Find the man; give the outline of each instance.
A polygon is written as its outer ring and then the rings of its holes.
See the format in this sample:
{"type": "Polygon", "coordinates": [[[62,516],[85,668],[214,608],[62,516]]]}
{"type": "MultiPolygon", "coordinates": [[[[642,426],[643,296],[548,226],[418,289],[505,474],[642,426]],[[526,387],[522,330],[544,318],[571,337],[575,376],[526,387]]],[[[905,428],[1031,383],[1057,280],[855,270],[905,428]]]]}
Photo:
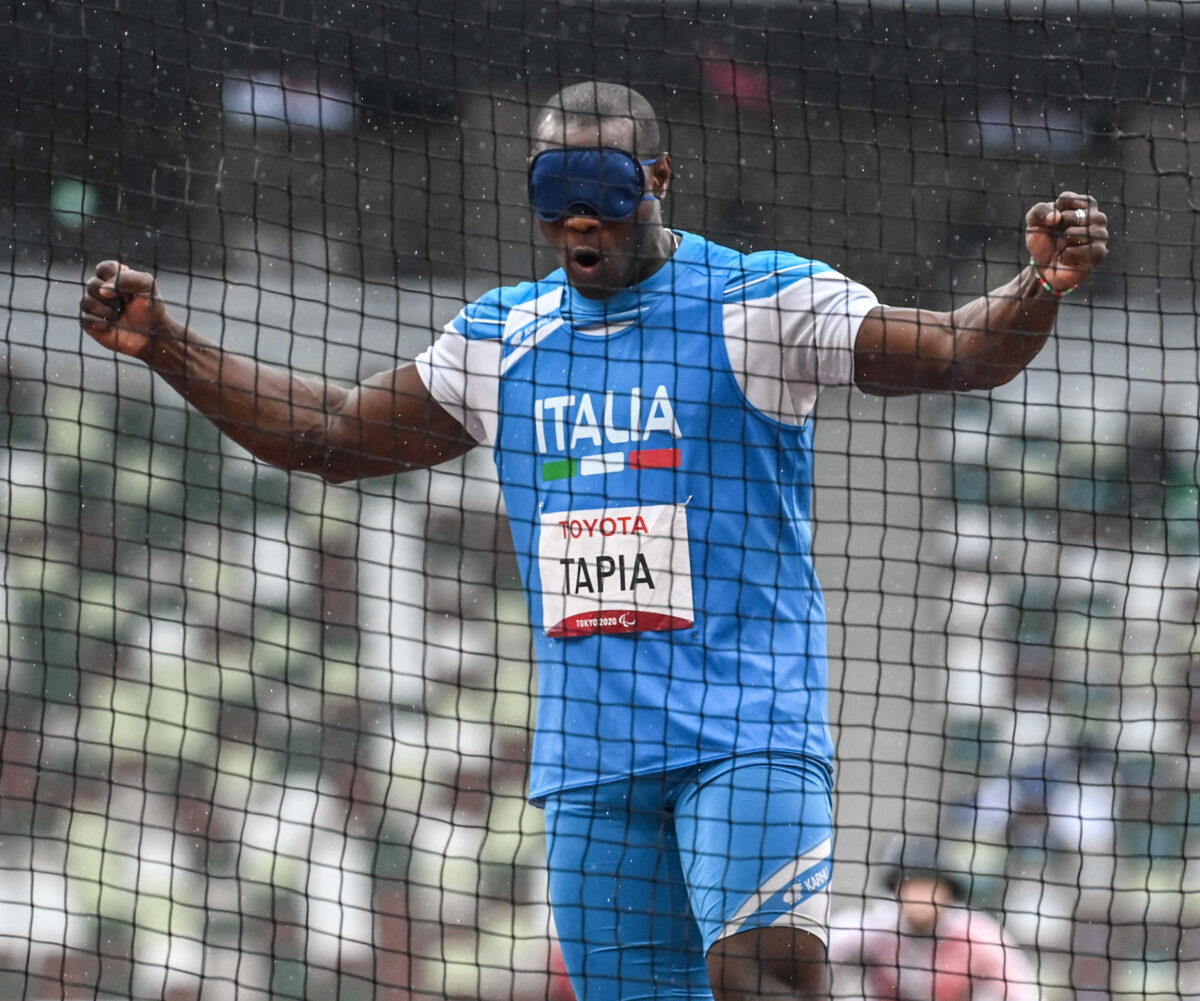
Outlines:
{"type": "Polygon", "coordinates": [[[264,461],[341,481],[431,466],[491,442],[538,639],[539,701],[530,796],[546,807],[552,906],[569,971],[581,1001],[675,996],[737,1001],[767,995],[816,996],[825,992],[828,888],[832,862],[832,746],[827,719],[824,609],[810,554],[811,412],[820,387],[851,382],[875,395],[992,388],[1017,376],[1046,342],[1061,298],[1105,256],[1106,220],[1090,197],[1068,193],[1030,209],[1026,222],[1031,265],[1001,288],[950,313],[883,307],[868,290],[818,263],[780,252],[745,256],[665,226],[661,209],[673,176],[653,111],[643,97],[623,86],[588,83],[567,88],[547,103],[536,122],[528,188],[532,207],[562,267],[541,281],[496,290],[467,306],[418,360],[346,390],[230,355],[169,317],[150,275],[102,262],[82,298],[82,327],[102,345],[144,361],[232,438],[264,461]]]}
{"type": "Polygon", "coordinates": [[[965,908],[969,887],[962,873],[943,863],[938,844],[927,838],[901,842],[888,869],[887,887],[893,898],[870,906],[855,927],[833,925],[828,952],[833,965],[858,967],[863,977],[863,996],[881,1001],[1037,1001],[1039,993],[1030,963],[994,920],[986,914],[965,908]]]}

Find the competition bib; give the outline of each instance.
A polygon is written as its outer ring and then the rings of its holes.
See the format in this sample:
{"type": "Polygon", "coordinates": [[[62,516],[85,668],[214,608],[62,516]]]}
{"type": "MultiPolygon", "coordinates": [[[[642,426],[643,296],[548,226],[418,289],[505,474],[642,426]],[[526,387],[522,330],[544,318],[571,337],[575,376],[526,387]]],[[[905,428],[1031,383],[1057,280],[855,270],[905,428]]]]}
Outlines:
{"type": "Polygon", "coordinates": [[[680,629],[693,625],[694,613],[685,505],[672,504],[573,511],[542,515],[538,556],[542,587],[543,624],[548,635],[558,637],[680,629]]]}

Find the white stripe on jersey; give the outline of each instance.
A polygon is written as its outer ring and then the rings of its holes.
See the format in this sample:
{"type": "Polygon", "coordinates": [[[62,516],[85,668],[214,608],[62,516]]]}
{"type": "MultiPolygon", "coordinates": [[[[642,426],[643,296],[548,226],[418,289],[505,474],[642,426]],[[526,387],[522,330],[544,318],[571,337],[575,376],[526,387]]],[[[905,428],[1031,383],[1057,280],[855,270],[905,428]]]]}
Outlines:
{"type": "Polygon", "coordinates": [[[504,373],[546,337],[560,328],[563,324],[564,320],[560,316],[554,318],[538,327],[534,334],[523,341],[503,358],[501,365],[501,374],[504,373]]]}
{"type": "Polygon", "coordinates": [[[790,425],[804,424],[813,409],[821,388],[849,384],[853,378],[853,346],[861,320],[879,301],[865,288],[832,270],[801,278],[768,296],[726,303],[723,308],[726,345],[732,369],[745,396],[754,408],[771,418],[790,425]]]}
{"type": "Polygon", "coordinates": [[[434,400],[461,424],[477,442],[493,441],[498,427],[499,372],[502,341],[494,338],[468,338],[447,323],[441,336],[413,360],[418,373],[434,400]]]}
{"type": "Polygon", "coordinates": [[[562,300],[564,291],[563,287],[557,286],[535,299],[514,305],[508,313],[504,323],[503,339],[508,343],[514,342],[525,329],[538,323],[541,319],[554,313],[558,310],[562,300]]]}
{"type": "Polygon", "coordinates": [[[765,274],[738,285],[727,285],[724,290],[724,294],[727,298],[746,289],[780,275],[786,274],[792,271],[814,267],[812,262],[803,262],[765,274]]]}

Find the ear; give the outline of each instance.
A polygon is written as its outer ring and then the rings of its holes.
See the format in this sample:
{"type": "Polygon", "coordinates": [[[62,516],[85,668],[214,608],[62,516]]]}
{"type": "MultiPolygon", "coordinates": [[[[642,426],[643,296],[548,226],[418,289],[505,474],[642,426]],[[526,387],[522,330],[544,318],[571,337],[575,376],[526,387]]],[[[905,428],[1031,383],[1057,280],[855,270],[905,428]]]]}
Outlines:
{"type": "Polygon", "coordinates": [[[669,188],[673,175],[670,153],[663,153],[653,164],[650,168],[650,193],[654,194],[656,198],[662,199],[669,188]]]}

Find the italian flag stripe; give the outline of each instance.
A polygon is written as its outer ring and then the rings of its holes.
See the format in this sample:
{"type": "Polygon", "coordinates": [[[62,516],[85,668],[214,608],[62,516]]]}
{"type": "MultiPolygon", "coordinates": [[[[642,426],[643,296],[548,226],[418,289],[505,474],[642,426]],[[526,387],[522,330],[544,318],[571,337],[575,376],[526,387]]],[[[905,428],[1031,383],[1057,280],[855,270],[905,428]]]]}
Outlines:
{"type": "Polygon", "coordinates": [[[580,476],[598,475],[620,471],[625,468],[625,454],[617,452],[584,457],[578,460],[580,476]]]}
{"type": "Polygon", "coordinates": [[[624,469],[678,468],[681,464],[681,451],[677,449],[651,449],[632,452],[627,455],[619,452],[599,454],[580,458],[549,461],[542,464],[542,481],[550,481],[567,479],[577,475],[588,476],[618,472],[624,469]]]}
{"type": "Polygon", "coordinates": [[[678,468],[681,464],[681,451],[677,449],[654,449],[631,452],[629,456],[629,463],[631,468],[678,468]]]}
{"type": "Polygon", "coordinates": [[[577,461],[568,459],[543,463],[542,469],[542,481],[549,481],[567,479],[574,475],[578,465],[577,461]]]}

